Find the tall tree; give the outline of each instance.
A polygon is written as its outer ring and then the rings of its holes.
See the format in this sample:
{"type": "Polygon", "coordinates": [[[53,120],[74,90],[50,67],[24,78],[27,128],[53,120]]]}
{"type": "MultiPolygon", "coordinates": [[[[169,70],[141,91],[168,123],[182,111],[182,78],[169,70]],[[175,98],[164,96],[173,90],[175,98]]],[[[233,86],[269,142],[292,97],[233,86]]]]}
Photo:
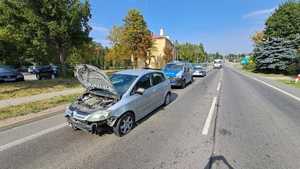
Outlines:
{"type": "MultiPolygon", "coordinates": [[[[44,63],[52,61],[59,60],[62,65],[64,65],[68,54],[69,50],[75,47],[77,47],[90,40],[88,36],[91,29],[91,27],[87,24],[91,16],[89,2],[80,0],[4,0],[0,2],[0,41],[5,42],[4,44],[14,44],[16,49],[18,49],[20,56],[33,57],[35,61],[44,63]]],[[[65,72],[64,66],[63,67],[63,72],[65,72]]]]}
{"type": "Polygon", "coordinates": [[[52,46],[57,51],[59,58],[60,63],[62,66],[63,72],[65,75],[65,63],[69,50],[73,47],[80,46],[85,42],[90,41],[89,34],[91,28],[88,24],[89,20],[91,16],[90,11],[90,6],[88,1],[86,0],[82,2],[81,0],[60,0],[42,1],[36,0],[35,3],[39,9],[39,15],[44,23],[46,23],[47,31],[47,38],[49,41],[49,46],[52,46]]]}
{"type": "Polygon", "coordinates": [[[32,62],[45,62],[44,56],[48,55],[47,54],[47,48],[45,36],[46,34],[45,30],[41,23],[40,17],[36,15],[36,12],[32,5],[33,1],[25,0],[4,0],[0,2],[0,32],[1,54],[3,62],[9,62],[10,64],[19,65],[23,63],[28,58],[32,58],[32,62]]]}
{"type": "Polygon", "coordinates": [[[294,40],[286,40],[282,38],[270,38],[269,40],[257,45],[255,49],[254,50],[254,56],[256,65],[256,69],[259,71],[267,72],[282,73],[286,73],[289,66],[295,62],[297,58],[297,52],[295,48],[295,44],[294,40]]]}
{"type": "Polygon", "coordinates": [[[265,35],[269,38],[273,37],[278,38],[292,39],[294,38],[296,34],[300,34],[300,1],[296,0],[290,0],[279,6],[279,7],[267,20],[265,24],[266,26],[265,31],[265,35]]]}
{"type": "MultiPolygon", "coordinates": [[[[124,27],[118,26],[113,26],[107,38],[111,42],[112,46],[108,53],[107,53],[105,57],[107,62],[108,61],[111,62],[113,67],[117,66],[116,65],[116,64],[121,65],[130,62],[130,57],[131,55],[125,40],[124,39],[124,27]]],[[[128,66],[127,64],[126,66],[128,66]]]]}
{"type": "Polygon", "coordinates": [[[137,10],[133,9],[128,11],[128,15],[125,17],[124,22],[124,40],[126,43],[126,45],[129,50],[133,60],[135,69],[137,67],[137,63],[138,59],[139,59],[143,60],[146,67],[149,65],[148,59],[149,60],[150,56],[151,58],[150,51],[153,43],[151,33],[148,29],[147,25],[142,14],[137,10]]]}
{"type": "Polygon", "coordinates": [[[207,58],[204,47],[202,44],[197,45],[199,44],[185,43],[181,44],[179,43],[175,43],[176,49],[179,56],[181,60],[184,60],[194,62],[202,62],[206,61],[207,58]]]}

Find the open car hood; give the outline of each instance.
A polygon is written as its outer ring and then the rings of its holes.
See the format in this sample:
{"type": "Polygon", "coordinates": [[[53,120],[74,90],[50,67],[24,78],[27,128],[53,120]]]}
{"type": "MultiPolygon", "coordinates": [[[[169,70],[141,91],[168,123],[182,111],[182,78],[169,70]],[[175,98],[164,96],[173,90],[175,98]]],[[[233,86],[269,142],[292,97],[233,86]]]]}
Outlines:
{"type": "Polygon", "coordinates": [[[119,98],[119,96],[109,78],[103,71],[96,67],[91,65],[85,64],[81,64],[76,66],[74,74],[75,74],[75,76],[84,87],[90,92],[97,95],[114,98],[119,98]]]}

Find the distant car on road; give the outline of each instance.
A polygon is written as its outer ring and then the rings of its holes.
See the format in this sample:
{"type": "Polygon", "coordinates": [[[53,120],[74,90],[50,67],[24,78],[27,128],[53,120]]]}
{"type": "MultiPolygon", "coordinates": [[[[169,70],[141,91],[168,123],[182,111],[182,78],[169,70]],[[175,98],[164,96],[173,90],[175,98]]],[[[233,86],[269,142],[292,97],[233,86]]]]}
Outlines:
{"type": "Polygon", "coordinates": [[[24,77],[23,74],[19,72],[15,69],[11,68],[7,66],[1,66],[0,69],[0,82],[5,82],[20,81],[24,81],[24,77]]]}
{"type": "Polygon", "coordinates": [[[207,75],[206,69],[204,68],[199,64],[194,64],[193,67],[193,76],[203,77],[207,75]]]}
{"type": "Polygon", "coordinates": [[[223,63],[222,59],[217,59],[215,60],[214,61],[213,68],[216,69],[221,69],[222,67],[222,63],[223,63]]]}
{"type": "Polygon", "coordinates": [[[106,74],[96,67],[94,66],[84,64],[76,67],[75,71],[75,75],[82,85],[87,89],[85,93],[67,108],[65,112],[65,116],[73,129],[79,129],[94,133],[100,133],[104,126],[108,126],[112,128],[115,134],[119,136],[123,136],[133,129],[135,122],[139,120],[159,107],[170,103],[171,99],[171,89],[169,81],[161,71],[145,69],[127,70],[115,73],[109,78],[106,74]]]}
{"type": "Polygon", "coordinates": [[[188,83],[192,83],[193,81],[193,71],[191,63],[178,61],[174,61],[165,65],[165,66],[163,69],[163,71],[170,81],[172,86],[174,86],[184,88],[188,83]]]}

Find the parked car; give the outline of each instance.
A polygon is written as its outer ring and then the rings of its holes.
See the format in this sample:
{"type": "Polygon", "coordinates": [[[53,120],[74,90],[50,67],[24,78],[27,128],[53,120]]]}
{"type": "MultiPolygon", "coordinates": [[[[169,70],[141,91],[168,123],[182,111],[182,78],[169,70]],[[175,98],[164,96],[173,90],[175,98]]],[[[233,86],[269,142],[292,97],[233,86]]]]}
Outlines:
{"type": "Polygon", "coordinates": [[[24,77],[22,73],[18,72],[16,69],[11,68],[7,66],[1,66],[0,69],[0,82],[4,82],[19,81],[24,81],[24,77]]]}
{"type": "Polygon", "coordinates": [[[59,66],[51,64],[50,65],[55,75],[58,76],[59,72],[60,71],[59,66]]]}
{"type": "Polygon", "coordinates": [[[86,92],[68,107],[65,112],[65,117],[73,129],[79,129],[94,133],[99,133],[106,126],[111,127],[116,135],[121,136],[125,135],[133,129],[135,122],[139,120],[162,105],[166,105],[170,103],[171,97],[171,89],[169,81],[161,71],[155,70],[138,69],[134,70],[126,70],[115,73],[109,78],[106,74],[96,67],[94,66],[84,64],[76,67],[74,72],[76,77],[86,89],[86,92]]]}
{"type": "Polygon", "coordinates": [[[49,78],[53,79],[57,77],[58,75],[56,71],[54,71],[51,65],[48,65],[44,66],[38,66],[34,67],[33,71],[31,72],[36,75],[36,79],[40,80],[45,79],[51,79],[49,78]]]}
{"type": "Polygon", "coordinates": [[[34,73],[34,70],[39,66],[29,66],[28,69],[28,73],[34,73]]]}
{"type": "Polygon", "coordinates": [[[222,67],[222,60],[221,59],[218,59],[214,60],[213,68],[216,69],[221,69],[222,67]]]}
{"type": "Polygon", "coordinates": [[[177,61],[173,61],[165,65],[166,66],[162,69],[165,74],[169,79],[172,86],[181,87],[181,88],[185,88],[186,84],[194,82],[193,81],[193,70],[191,64],[186,62],[177,61]]]}
{"type": "Polygon", "coordinates": [[[198,64],[194,64],[193,67],[193,76],[203,77],[207,75],[207,73],[206,69],[202,67],[202,66],[198,64]]]}

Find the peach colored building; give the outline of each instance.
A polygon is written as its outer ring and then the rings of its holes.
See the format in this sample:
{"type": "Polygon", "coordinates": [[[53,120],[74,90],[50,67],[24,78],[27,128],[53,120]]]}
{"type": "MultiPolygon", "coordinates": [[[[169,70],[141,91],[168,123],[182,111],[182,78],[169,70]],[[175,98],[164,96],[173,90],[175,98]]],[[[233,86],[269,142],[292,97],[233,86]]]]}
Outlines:
{"type": "MultiPolygon", "coordinates": [[[[151,49],[151,56],[152,56],[150,61],[149,68],[158,69],[162,68],[168,61],[167,62],[167,58],[165,55],[165,48],[167,48],[171,50],[172,56],[169,58],[172,59],[172,60],[176,58],[176,50],[174,45],[171,41],[168,36],[164,36],[164,34],[163,29],[160,30],[160,34],[159,36],[153,35],[153,49],[151,49]]],[[[138,67],[141,68],[145,67],[145,64],[143,60],[139,59],[138,62],[138,67]]]]}

